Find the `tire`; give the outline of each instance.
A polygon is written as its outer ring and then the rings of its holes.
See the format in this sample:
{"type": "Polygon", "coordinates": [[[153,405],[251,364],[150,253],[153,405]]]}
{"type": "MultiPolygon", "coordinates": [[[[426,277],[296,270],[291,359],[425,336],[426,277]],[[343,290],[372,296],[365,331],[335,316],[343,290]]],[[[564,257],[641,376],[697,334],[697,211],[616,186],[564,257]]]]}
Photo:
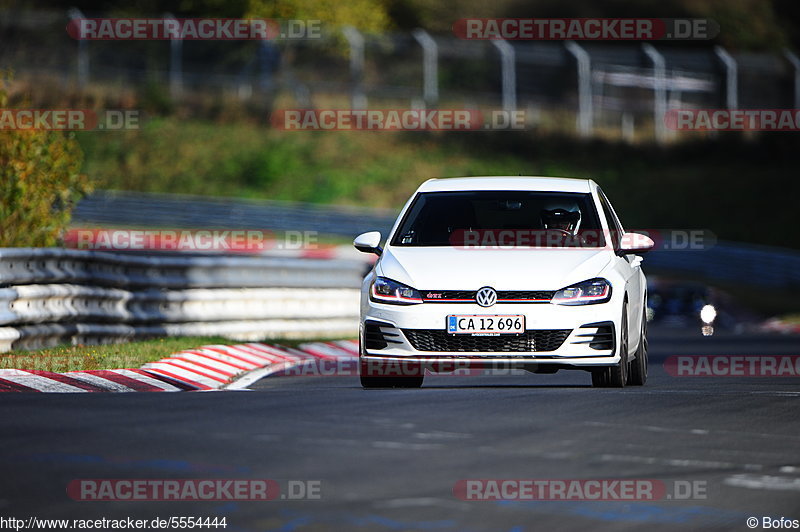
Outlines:
{"type": "Polygon", "coordinates": [[[648,353],[647,330],[647,324],[646,313],[644,313],[642,319],[642,328],[640,341],[636,353],[636,359],[630,362],[630,367],[628,385],[641,386],[646,383],[648,374],[648,353]]]}
{"type": "Polygon", "coordinates": [[[607,377],[608,375],[607,368],[600,369],[591,371],[592,383],[593,387],[607,387],[607,377]]]}
{"type": "MultiPolygon", "coordinates": [[[[361,385],[364,389],[389,388],[421,388],[425,377],[420,366],[419,370],[420,375],[408,376],[372,376],[368,375],[368,368],[361,355],[359,357],[359,373],[361,385]]],[[[362,348],[359,352],[363,353],[362,348]]]]}
{"type": "Polygon", "coordinates": [[[620,388],[624,387],[628,378],[628,333],[627,302],[623,306],[619,346],[620,360],[616,365],[602,368],[592,371],[592,385],[595,387],[606,387],[620,388]]]}

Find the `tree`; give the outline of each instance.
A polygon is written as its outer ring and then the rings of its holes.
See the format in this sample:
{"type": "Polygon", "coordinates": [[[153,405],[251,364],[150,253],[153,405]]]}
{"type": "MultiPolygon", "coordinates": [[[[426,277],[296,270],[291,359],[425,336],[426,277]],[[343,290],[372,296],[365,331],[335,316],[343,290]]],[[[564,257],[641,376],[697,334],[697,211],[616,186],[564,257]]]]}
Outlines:
{"type": "MultiPolygon", "coordinates": [[[[0,130],[0,247],[52,246],[58,244],[63,231],[69,222],[72,207],[79,198],[90,190],[88,178],[80,172],[83,157],[79,146],[71,134],[55,131],[33,130],[0,130]]],[[[0,112],[6,112],[7,97],[5,91],[0,88],[0,112]]]]}
{"type": "Polygon", "coordinates": [[[320,20],[326,27],[339,28],[343,26],[352,26],[364,32],[380,32],[385,30],[389,27],[390,21],[385,0],[250,0],[248,16],[253,17],[281,19],[320,20]]]}

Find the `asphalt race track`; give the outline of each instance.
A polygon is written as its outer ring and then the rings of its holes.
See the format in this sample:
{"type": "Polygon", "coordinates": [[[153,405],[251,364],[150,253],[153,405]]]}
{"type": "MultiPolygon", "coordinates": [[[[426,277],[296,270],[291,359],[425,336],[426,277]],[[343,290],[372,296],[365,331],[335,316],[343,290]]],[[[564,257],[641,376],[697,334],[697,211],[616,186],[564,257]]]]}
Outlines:
{"type": "Polygon", "coordinates": [[[77,519],[227,516],[227,531],[410,530],[443,531],[620,530],[748,530],[747,517],[800,519],[800,379],[783,377],[671,377],[662,367],[668,355],[800,355],[798,336],[716,336],[706,339],[693,331],[651,330],[651,375],[647,387],[607,390],[590,388],[588,374],[581,372],[503,377],[429,377],[421,390],[362,390],[354,377],[268,378],[254,384],[251,391],[230,392],[97,394],[0,394],[0,514],[25,519],[30,516],[77,519]],[[76,502],[66,494],[71,479],[275,479],[287,495],[290,481],[319,481],[318,500],[182,502],[76,502]],[[651,479],[666,490],[658,500],[466,501],[453,495],[454,485],[464,479],[651,479]]]}

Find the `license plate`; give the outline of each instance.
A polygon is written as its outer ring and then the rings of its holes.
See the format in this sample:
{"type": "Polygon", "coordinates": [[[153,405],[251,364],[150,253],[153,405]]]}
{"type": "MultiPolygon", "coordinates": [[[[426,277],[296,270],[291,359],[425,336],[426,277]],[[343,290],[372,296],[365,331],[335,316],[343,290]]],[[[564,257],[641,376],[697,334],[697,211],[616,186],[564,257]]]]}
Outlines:
{"type": "Polygon", "coordinates": [[[495,336],[503,334],[521,334],[525,332],[525,315],[451,315],[447,317],[447,332],[451,334],[467,334],[477,336],[495,336]]]}

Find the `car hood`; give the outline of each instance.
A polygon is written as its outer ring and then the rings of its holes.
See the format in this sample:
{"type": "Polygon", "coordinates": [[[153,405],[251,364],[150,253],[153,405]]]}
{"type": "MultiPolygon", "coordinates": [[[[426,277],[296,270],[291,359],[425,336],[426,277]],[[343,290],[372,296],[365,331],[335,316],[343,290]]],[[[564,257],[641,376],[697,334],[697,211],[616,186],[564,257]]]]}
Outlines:
{"type": "Polygon", "coordinates": [[[612,251],[605,249],[499,249],[493,250],[479,249],[471,250],[441,247],[387,247],[380,260],[378,274],[421,290],[476,290],[484,286],[490,286],[499,290],[556,290],[598,276],[614,256],[612,251]]]}

